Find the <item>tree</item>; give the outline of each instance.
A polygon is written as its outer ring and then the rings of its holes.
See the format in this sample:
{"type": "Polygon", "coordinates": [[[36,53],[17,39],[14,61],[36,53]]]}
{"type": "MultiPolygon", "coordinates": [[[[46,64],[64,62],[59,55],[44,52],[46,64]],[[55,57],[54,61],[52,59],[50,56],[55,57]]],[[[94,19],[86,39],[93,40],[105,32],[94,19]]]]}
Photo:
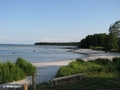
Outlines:
{"type": "Polygon", "coordinates": [[[120,52],[120,38],[118,38],[118,48],[120,52]]]}
{"type": "Polygon", "coordinates": [[[114,25],[110,25],[109,29],[109,33],[112,33],[118,36],[119,38],[120,36],[120,20],[119,20],[114,23],[112,24],[114,25]]]}
{"type": "Polygon", "coordinates": [[[104,43],[106,35],[105,33],[100,33],[102,34],[98,34],[90,35],[86,36],[86,38],[81,40],[79,43],[79,47],[82,48],[90,48],[91,46],[96,47],[104,47],[105,41],[104,43]]]}
{"type": "Polygon", "coordinates": [[[105,50],[107,51],[111,51],[111,50],[115,51],[118,50],[118,38],[115,34],[111,33],[110,34],[106,36],[105,41],[105,50]]]}

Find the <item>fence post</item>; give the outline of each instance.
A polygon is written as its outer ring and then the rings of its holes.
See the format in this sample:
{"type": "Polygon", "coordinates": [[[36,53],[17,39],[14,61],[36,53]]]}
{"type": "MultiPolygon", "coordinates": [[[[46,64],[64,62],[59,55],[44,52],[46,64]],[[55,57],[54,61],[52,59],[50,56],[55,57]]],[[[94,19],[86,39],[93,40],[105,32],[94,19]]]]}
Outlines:
{"type": "Polygon", "coordinates": [[[36,74],[35,72],[32,76],[32,82],[33,90],[36,90],[36,74]]]}
{"type": "Polygon", "coordinates": [[[26,84],[23,85],[23,90],[28,90],[28,85],[26,84]]]}

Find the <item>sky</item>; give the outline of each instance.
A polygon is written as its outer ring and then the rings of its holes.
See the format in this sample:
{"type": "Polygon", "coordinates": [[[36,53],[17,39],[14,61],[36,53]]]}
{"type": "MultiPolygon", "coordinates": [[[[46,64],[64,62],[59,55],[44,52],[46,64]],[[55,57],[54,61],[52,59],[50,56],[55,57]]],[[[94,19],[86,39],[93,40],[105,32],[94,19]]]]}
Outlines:
{"type": "Polygon", "coordinates": [[[97,33],[108,33],[108,29],[110,25],[114,23],[116,21],[120,20],[120,0],[0,0],[0,44],[33,44],[36,42],[78,42],[82,39],[89,35],[97,33]]]}

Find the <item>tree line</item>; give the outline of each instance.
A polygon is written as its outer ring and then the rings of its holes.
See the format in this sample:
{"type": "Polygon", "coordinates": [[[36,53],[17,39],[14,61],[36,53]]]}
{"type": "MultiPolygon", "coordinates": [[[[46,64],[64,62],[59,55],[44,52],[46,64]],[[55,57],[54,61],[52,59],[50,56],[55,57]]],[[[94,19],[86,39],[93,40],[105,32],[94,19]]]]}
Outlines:
{"type": "Polygon", "coordinates": [[[78,47],[81,48],[86,48],[97,49],[101,49],[107,51],[120,51],[120,20],[117,21],[111,25],[110,26],[108,30],[110,32],[108,34],[104,33],[89,35],[85,37],[85,38],[80,41],[78,47]]]}
{"type": "Polygon", "coordinates": [[[67,46],[77,46],[78,44],[78,42],[38,42],[33,45],[54,45],[67,46]]]}

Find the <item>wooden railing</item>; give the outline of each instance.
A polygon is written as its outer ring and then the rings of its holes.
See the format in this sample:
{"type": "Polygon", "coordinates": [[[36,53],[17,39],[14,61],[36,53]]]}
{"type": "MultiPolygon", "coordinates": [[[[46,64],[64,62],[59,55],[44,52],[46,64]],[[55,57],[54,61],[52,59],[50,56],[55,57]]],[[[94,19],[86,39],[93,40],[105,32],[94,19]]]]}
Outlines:
{"type": "MultiPolygon", "coordinates": [[[[28,90],[28,85],[26,84],[21,85],[23,84],[1,84],[0,86],[0,90],[10,90],[8,89],[12,90],[10,89],[14,90],[12,89],[16,90],[18,88],[21,90],[28,90]]],[[[36,90],[36,74],[38,73],[34,73],[32,76],[32,82],[33,90],[36,90]]]]}
{"type": "Polygon", "coordinates": [[[51,80],[49,80],[49,82],[55,84],[53,85],[57,85],[59,80],[60,81],[61,81],[73,78],[78,77],[79,77],[79,80],[82,80],[83,76],[83,74],[79,73],[81,74],[70,75],[72,76],[66,76],[62,77],[54,78],[51,80]]]}

